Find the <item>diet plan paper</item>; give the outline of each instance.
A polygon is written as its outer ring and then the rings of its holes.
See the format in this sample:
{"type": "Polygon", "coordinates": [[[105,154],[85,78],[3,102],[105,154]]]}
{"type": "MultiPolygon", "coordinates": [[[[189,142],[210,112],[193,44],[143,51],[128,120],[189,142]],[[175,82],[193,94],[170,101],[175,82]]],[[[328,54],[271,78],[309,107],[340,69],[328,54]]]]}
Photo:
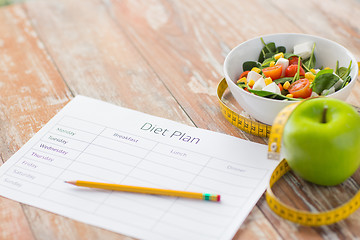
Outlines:
{"type": "Polygon", "coordinates": [[[83,96],[78,96],[71,101],[0,168],[0,195],[27,204],[86,223],[126,235],[143,239],[231,239],[263,193],[268,183],[271,174],[278,162],[267,159],[267,146],[247,141],[234,137],[185,125],[169,120],[153,116],[83,96]],[[84,188],[65,183],[74,180],[81,180],[206,193],[221,194],[221,202],[215,202],[193,199],[84,188]]]}

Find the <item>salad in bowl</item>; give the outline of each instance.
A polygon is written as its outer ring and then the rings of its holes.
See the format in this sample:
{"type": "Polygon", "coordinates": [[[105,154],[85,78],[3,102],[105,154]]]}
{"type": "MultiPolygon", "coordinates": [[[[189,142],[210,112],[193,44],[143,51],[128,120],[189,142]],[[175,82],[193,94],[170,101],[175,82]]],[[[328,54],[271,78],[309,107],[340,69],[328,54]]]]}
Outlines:
{"type": "Polygon", "coordinates": [[[233,96],[246,113],[260,122],[271,125],[277,114],[286,106],[296,101],[300,101],[309,97],[322,96],[345,100],[349,96],[358,76],[358,64],[353,54],[343,46],[331,40],[312,35],[295,33],[280,33],[278,34],[266,35],[257,37],[246,41],[233,48],[225,58],[223,70],[227,84],[233,96]]]}
{"type": "Polygon", "coordinates": [[[345,87],[351,80],[350,74],[352,63],[351,59],[347,67],[343,66],[339,67],[339,61],[337,61],[334,69],[322,66],[319,68],[315,68],[316,64],[316,57],[314,53],[316,45],[314,42],[306,42],[295,45],[292,52],[286,52],[285,46],[276,46],[275,42],[265,43],[261,37],[260,39],[264,46],[261,50],[257,61],[250,60],[243,63],[243,71],[240,75],[237,81],[237,85],[243,89],[258,96],[274,99],[283,100],[294,100],[305,99],[311,97],[326,96],[336,92],[345,87]]]}

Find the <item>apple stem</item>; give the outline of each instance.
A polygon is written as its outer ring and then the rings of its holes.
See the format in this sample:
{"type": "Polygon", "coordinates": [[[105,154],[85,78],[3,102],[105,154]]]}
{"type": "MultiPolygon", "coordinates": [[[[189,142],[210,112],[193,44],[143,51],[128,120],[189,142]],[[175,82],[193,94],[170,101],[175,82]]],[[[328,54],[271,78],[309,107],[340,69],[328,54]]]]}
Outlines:
{"type": "Polygon", "coordinates": [[[328,107],[326,104],[323,109],[322,116],[321,124],[322,123],[326,123],[326,115],[328,108],[328,107]]]}

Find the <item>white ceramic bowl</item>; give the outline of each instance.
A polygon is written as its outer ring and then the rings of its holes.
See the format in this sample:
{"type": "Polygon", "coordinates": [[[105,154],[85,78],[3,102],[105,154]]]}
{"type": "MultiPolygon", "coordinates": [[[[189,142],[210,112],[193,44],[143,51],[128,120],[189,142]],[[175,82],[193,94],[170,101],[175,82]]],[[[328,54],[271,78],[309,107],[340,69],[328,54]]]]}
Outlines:
{"type": "Polygon", "coordinates": [[[339,67],[347,67],[352,59],[351,79],[350,83],[342,89],[327,96],[343,100],[345,100],[349,95],[356,81],[358,70],[357,61],[351,52],[337,43],[333,41],[319,37],[304,34],[290,33],[282,33],[280,34],[267,35],[257,37],[242,43],[232,49],[225,59],[223,71],[228,85],[231,92],[239,104],[246,112],[257,120],[266,124],[272,125],[273,120],[281,109],[295,101],[286,101],[266,98],[257,96],[246,91],[237,86],[236,82],[238,78],[243,71],[242,66],[243,62],[251,60],[257,61],[263,45],[260,39],[262,37],[265,43],[273,42],[278,46],[285,46],[287,52],[293,52],[293,46],[300,43],[309,42],[315,42],[316,44],[314,53],[316,58],[316,68],[325,67],[335,68],[337,59],[339,62],[339,67]]]}

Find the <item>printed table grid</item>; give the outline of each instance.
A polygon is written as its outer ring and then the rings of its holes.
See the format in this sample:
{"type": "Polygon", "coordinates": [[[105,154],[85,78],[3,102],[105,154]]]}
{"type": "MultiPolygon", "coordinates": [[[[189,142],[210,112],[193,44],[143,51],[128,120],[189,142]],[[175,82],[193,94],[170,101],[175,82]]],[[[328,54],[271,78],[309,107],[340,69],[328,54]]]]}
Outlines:
{"type": "Polygon", "coordinates": [[[51,204],[77,210],[107,221],[114,221],[132,227],[155,233],[166,238],[171,236],[177,238],[202,236],[207,239],[215,239],[221,236],[235,218],[254,190],[268,173],[268,169],[259,167],[248,166],[229,160],[222,159],[160,141],[76,117],[64,114],[49,130],[22,155],[12,167],[8,168],[1,177],[2,187],[14,189],[27,195],[39,198],[51,204]],[[85,180],[183,190],[219,194],[223,195],[221,203],[209,202],[198,200],[160,196],[145,195],[139,196],[138,194],[77,187],[64,183],[68,180],[85,180]],[[197,214],[190,215],[185,212],[192,212],[197,214]],[[174,236],[174,231],[179,233],[174,236]],[[213,219],[215,213],[217,217],[213,219]]]}

